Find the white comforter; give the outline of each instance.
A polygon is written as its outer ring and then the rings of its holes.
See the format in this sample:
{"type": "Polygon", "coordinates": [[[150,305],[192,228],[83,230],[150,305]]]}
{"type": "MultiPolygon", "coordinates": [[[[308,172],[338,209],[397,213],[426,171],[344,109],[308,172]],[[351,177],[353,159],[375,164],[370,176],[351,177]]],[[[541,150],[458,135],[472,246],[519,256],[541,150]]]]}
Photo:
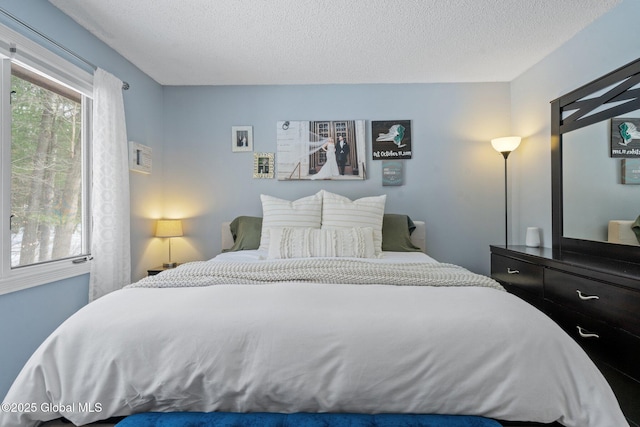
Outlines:
{"type": "MultiPolygon", "coordinates": [[[[0,421],[2,427],[25,427],[63,416],[77,424],[144,411],[396,412],[480,415],[496,419],[562,423],[571,427],[615,427],[628,426],[607,383],[583,351],[551,319],[507,292],[489,288],[285,283],[261,285],[222,285],[182,288],[134,288],[114,292],[84,307],[56,330],[31,357],[4,400],[0,421]]],[[[251,260],[250,253],[220,257],[251,260]]],[[[397,262],[400,258],[387,255],[381,262],[397,262]]],[[[433,261],[422,254],[422,261],[433,261]]]]}

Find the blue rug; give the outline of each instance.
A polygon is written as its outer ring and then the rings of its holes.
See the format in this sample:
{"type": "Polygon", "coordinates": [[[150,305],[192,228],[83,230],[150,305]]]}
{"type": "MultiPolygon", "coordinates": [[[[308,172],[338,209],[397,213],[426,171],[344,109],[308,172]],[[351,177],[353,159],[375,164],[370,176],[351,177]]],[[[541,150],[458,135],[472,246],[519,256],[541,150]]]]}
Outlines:
{"type": "Polygon", "coordinates": [[[326,413],[296,413],[292,414],[270,413],[241,413],[219,412],[210,413],[188,412],[164,413],[151,412],[131,415],[119,422],[115,427],[502,427],[498,422],[486,418],[471,416],[439,415],[395,414],[348,414],[326,413]]]}

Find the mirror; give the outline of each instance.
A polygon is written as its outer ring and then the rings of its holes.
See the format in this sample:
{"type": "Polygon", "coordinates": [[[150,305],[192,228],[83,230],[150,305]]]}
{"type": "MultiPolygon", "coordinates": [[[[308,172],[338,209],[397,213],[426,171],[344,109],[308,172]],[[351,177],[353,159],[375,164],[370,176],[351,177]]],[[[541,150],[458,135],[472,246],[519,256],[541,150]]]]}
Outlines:
{"type": "Polygon", "coordinates": [[[556,252],[575,252],[613,258],[640,264],[640,245],[629,225],[640,215],[640,186],[634,173],[640,168],[640,59],[608,74],[552,102],[552,174],[553,216],[553,247],[556,252]],[[628,240],[619,240],[619,232],[628,240]],[[634,139],[636,123],[638,139],[634,139]]]}
{"type": "MultiPolygon", "coordinates": [[[[624,183],[634,180],[629,179],[633,173],[627,169],[636,163],[631,159],[610,158],[610,132],[615,133],[615,126],[611,127],[611,120],[607,120],[562,135],[562,156],[563,160],[562,171],[563,193],[563,236],[573,238],[607,242],[609,238],[608,226],[610,220],[619,220],[634,221],[640,214],[640,185],[624,183]],[[623,172],[627,172],[627,180],[623,176],[623,172]]],[[[624,117],[640,118],[640,110],[624,117]]]]}

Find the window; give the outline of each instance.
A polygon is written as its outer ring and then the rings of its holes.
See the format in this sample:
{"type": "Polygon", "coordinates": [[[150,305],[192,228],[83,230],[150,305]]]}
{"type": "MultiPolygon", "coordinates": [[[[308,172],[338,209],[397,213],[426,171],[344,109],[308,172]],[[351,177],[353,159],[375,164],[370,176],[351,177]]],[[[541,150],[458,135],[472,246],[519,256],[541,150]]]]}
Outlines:
{"type": "Polygon", "coordinates": [[[86,151],[83,146],[83,98],[79,93],[60,85],[44,76],[32,72],[14,63],[11,68],[11,267],[14,268],[88,254],[87,244],[83,231],[86,227],[83,219],[86,208],[82,190],[86,151]]]}
{"type": "Polygon", "coordinates": [[[91,75],[6,28],[0,26],[0,58],[2,65],[0,76],[1,91],[0,110],[2,151],[0,156],[2,208],[0,239],[2,243],[1,259],[0,294],[53,281],[88,272],[90,240],[89,208],[91,87],[91,75]]]}

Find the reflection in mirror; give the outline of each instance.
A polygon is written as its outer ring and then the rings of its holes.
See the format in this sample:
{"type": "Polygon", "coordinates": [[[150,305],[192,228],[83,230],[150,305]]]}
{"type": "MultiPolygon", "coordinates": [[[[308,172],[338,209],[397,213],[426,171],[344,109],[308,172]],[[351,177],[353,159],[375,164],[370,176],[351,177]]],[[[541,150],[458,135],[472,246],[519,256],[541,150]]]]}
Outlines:
{"type": "MultiPolygon", "coordinates": [[[[620,139],[622,135],[618,126],[623,120],[636,119],[629,121],[640,130],[640,58],[560,97],[551,102],[552,218],[552,238],[554,255],[578,254],[627,262],[640,265],[640,244],[630,224],[640,217],[640,185],[622,181],[623,165],[629,170],[638,169],[640,146],[640,139],[632,139],[624,149],[636,152],[614,153],[612,149],[612,134],[616,139],[613,146],[621,151],[620,139]]],[[[638,177],[630,180],[638,182],[638,177]]]]}
{"type": "MultiPolygon", "coordinates": [[[[623,184],[623,159],[611,157],[611,133],[618,130],[612,127],[612,120],[606,120],[562,135],[563,237],[605,242],[609,241],[617,243],[638,244],[637,240],[620,239],[634,235],[629,224],[640,215],[640,185],[623,184]],[[611,237],[609,230],[609,221],[627,221],[612,223],[611,237]]],[[[620,117],[640,119],[640,110],[620,117]]],[[[614,144],[620,138],[614,134],[614,144]]]]}

